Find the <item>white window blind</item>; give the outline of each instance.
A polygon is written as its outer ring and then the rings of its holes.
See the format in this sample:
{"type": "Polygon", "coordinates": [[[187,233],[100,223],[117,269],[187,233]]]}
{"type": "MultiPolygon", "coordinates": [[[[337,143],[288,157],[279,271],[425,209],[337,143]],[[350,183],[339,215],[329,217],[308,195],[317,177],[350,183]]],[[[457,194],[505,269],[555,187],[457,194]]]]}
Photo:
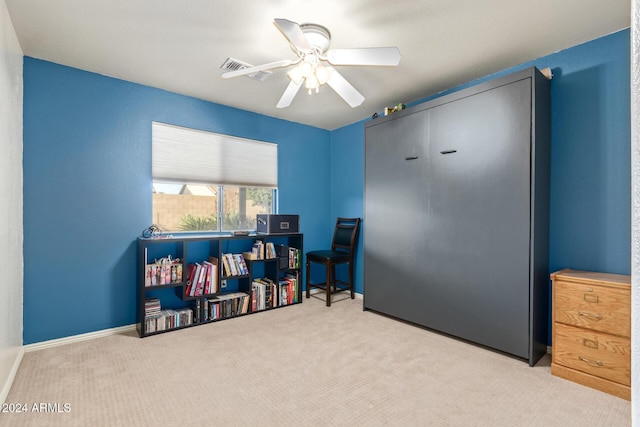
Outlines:
{"type": "Polygon", "coordinates": [[[152,172],[153,182],[172,182],[202,184],[235,185],[250,187],[277,187],[277,144],[241,138],[171,125],[152,122],[152,172]]]}

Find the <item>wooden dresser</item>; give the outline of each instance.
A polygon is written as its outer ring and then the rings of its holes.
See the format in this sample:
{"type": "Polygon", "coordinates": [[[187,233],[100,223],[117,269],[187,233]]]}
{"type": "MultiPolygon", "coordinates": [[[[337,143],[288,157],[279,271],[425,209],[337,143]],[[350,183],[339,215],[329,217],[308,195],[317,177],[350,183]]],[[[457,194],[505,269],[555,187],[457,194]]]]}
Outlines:
{"type": "Polygon", "coordinates": [[[552,274],[552,355],[551,374],[630,400],[631,310],[631,277],[626,275],[611,274],[581,271],[566,269],[552,274]]]}

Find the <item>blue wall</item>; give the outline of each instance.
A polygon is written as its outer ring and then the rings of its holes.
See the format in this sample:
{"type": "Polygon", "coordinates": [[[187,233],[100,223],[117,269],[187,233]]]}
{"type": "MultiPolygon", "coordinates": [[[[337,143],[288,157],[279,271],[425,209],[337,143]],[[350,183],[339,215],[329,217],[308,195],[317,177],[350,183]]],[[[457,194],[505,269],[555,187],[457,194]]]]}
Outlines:
{"type": "MultiPolygon", "coordinates": [[[[565,268],[569,268],[625,274],[630,274],[631,173],[630,166],[630,30],[624,30],[605,37],[552,54],[454,88],[411,104],[416,104],[478,83],[532,66],[552,69],[554,76],[551,82],[552,116],[551,157],[550,272],[565,268]]],[[[332,171],[331,208],[332,216],[343,214],[363,216],[364,125],[363,121],[334,131],[331,135],[331,165],[332,171]]],[[[356,279],[356,292],[363,292],[362,273],[356,279]]],[[[362,267],[362,255],[360,250],[358,272],[362,267]]]]}
{"type": "Polygon", "coordinates": [[[135,239],[152,221],[151,180],[151,122],[156,121],[248,138],[279,143],[279,212],[301,214],[301,230],[305,235],[305,251],[322,247],[326,244],[326,231],[331,229],[329,188],[330,132],[235,109],[31,58],[24,58],[24,340],[26,344],[135,323],[136,259],[135,239]]]}
{"type": "MultiPolygon", "coordinates": [[[[25,57],[24,70],[24,344],[134,323],[135,319],[135,238],[151,221],[151,120],[279,143],[280,212],[301,214],[301,231],[305,233],[305,251],[327,247],[336,216],[363,216],[364,121],[329,132],[25,57]]],[[[550,271],[566,267],[626,274],[630,274],[630,57],[629,30],[625,30],[521,65],[447,91],[442,94],[527,67],[552,68],[552,125],[550,271]]],[[[362,249],[360,245],[356,275],[356,292],[362,292],[362,249]]]]}
{"type": "MultiPolygon", "coordinates": [[[[364,122],[358,122],[331,132],[331,217],[334,225],[337,217],[357,217],[362,219],[356,254],[356,266],[354,277],[356,293],[363,293],[363,230],[366,225],[363,217],[364,167],[364,122]]],[[[338,266],[336,273],[345,280],[348,269],[343,266],[338,266]]]]}

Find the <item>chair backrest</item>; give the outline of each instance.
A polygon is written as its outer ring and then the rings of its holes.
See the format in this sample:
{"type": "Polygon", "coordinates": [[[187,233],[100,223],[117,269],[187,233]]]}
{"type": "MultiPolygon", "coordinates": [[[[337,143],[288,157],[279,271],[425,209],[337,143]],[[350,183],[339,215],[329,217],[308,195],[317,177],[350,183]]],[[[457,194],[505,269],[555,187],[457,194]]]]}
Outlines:
{"type": "Polygon", "coordinates": [[[346,218],[338,217],[336,223],[331,249],[335,251],[344,251],[349,253],[352,259],[353,258],[358,238],[359,228],[361,220],[360,218],[346,218]]]}

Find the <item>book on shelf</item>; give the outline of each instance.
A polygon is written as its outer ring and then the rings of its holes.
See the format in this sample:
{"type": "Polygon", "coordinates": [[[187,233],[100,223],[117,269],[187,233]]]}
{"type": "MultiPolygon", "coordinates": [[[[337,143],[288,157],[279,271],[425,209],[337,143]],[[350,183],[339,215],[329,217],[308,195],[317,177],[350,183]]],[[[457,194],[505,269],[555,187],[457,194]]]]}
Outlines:
{"type": "Polygon", "coordinates": [[[204,291],[206,284],[209,267],[203,262],[201,265],[201,271],[200,278],[198,283],[198,287],[196,291],[196,296],[200,296],[204,294],[204,291]]]}
{"type": "Polygon", "coordinates": [[[209,292],[206,293],[216,293],[219,291],[218,274],[218,258],[210,256],[207,262],[211,267],[209,292]]]}
{"type": "Polygon", "coordinates": [[[202,265],[199,263],[189,264],[188,271],[189,269],[189,279],[187,284],[187,288],[185,292],[186,296],[197,296],[198,289],[200,285],[200,281],[202,273],[202,265]]]}
{"type": "Polygon", "coordinates": [[[168,256],[168,257],[157,260],[153,263],[145,265],[145,279],[144,281],[145,287],[159,286],[182,283],[183,267],[181,262],[168,256]]]}
{"type": "Polygon", "coordinates": [[[283,306],[288,304],[289,282],[283,279],[281,279],[278,283],[279,306],[283,306]]]}
{"type": "Polygon", "coordinates": [[[211,293],[211,284],[212,278],[213,268],[212,264],[208,261],[204,260],[202,263],[205,270],[204,284],[202,292],[202,294],[207,294],[211,293]]]}
{"type": "Polygon", "coordinates": [[[264,309],[264,284],[263,284],[256,280],[254,280],[251,285],[252,299],[252,312],[256,312],[264,309]]]}
{"type": "Polygon", "coordinates": [[[223,272],[223,276],[231,276],[231,270],[229,265],[229,261],[225,254],[222,254],[221,259],[223,272]]]}
{"type": "Polygon", "coordinates": [[[229,262],[233,264],[233,268],[232,269],[235,274],[233,275],[242,275],[244,274],[240,264],[239,263],[236,254],[227,254],[229,257],[229,262]]]}
{"type": "Polygon", "coordinates": [[[263,260],[264,258],[264,242],[260,240],[256,240],[253,244],[252,246],[252,250],[251,252],[256,254],[256,258],[255,259],[259,260],[263,260]]]}
{"type": "Polygon", "coordinates": [[[285,275],[285,280],[291,281],[291,286],[292,294],[289,298],[292,304],[298,302],[298,295],[299,289],[301,282],[301,275],[300,271],[291,271],[285,275]]]}
{"type": "Polygon", "coordinates": [[[266,245],[266,258],[268,259],[272,259],[277,257],[277,252],[276,254],[275,246],[273,242],[267,242],[266,245]]]}
{"type": "Polygon", "coordinates": [[[289,268],[300,268],[301,266],[301,254],[299,250],[295,248],[291,247],[289,247],[288,252],[289,264],[289,268]]]}
{"type": "Polygon", "coordinates": [[[185,293],[185,295],[190,296],[193,282],[193,278],[195,274],[196,267],[195,264],[189,264],[187,267],[187,283],[185,293]]]}
{"type": "Polygon", "coordinates": [[[242,254],[233,254],[234,261],[235,261],[239,271],[241,275],[245,275],[249,274],[248,268],[246,263],[242,254]]]}

